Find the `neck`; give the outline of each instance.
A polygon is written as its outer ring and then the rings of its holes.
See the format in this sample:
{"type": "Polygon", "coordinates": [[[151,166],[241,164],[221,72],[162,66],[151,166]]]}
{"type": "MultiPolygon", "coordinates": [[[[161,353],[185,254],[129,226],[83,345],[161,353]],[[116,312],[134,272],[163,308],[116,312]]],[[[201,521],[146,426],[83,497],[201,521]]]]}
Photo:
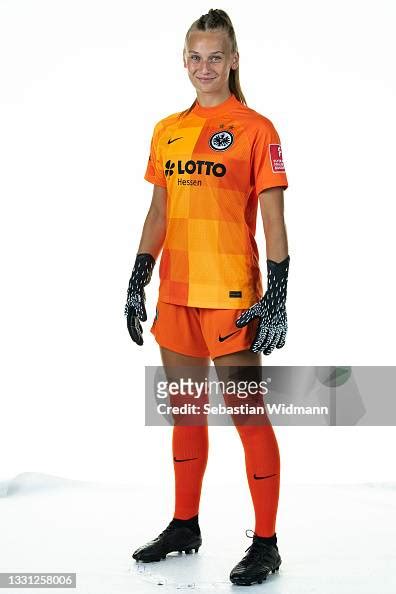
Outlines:
{"type": "Polygon", "coordinates": [[[199,103],[203,107],[213,107],[223,102],[228,99],[231,95],[230,91],[227,87],[224,91],[216,93],[203,93],[197,90],[197,99],[199,103]]]}

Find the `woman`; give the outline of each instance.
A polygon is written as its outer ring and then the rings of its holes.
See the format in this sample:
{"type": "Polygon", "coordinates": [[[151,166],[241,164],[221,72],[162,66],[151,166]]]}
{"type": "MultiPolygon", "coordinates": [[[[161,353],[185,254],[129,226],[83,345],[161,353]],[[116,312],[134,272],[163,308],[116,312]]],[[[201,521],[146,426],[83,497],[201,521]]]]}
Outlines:
{"type": "MultiPolygon", "coordinates": [[[[288,186],[278,134],[270,120],[247,106],[239,82],[239,57],[234,29],[225,11],[212,9],[192,24],[186,35],[183,56],[184,64],[197,97],[188,110],[170,115],[159,121],[154,128],[145,179],[154,184],[152,202],[146,218],[129,286],[125,313],[131,338],[139,345],[143,344],[141,321],[147,320],[144,289],[150,280],[156,260],[161,250],[159,298],[151,331],[159,344],[164,369],[187,366],[196,367],[206,373],[212,359],[218,373],[226,366],[261,366],[261,353],[268,355],[276,348],[284,347],[287,329],[286,300],[289,254],[283,212],[283,191],[288,186]],[[257,246],[254,238],[258,203],[261,209],[267,252],[267,290],[263,296],[257,246]]],[[[244,557],[231,571],[230,578],[233,583],[244,585],[262,582],[271,571],[275,572],[281,563],[275,529],[279,492],[279,450],[271,423],[254,425],[238,424],[237,429],[244,448],[248,481],[254,507],[256,523],[252,543],[244,557]]],[[[175,478],[175,509],[172,521],[159,536],[134,552],[133,558],[139,561],[158,561],[173,551],[197,552],[202,542],[198,519],[199,503],[208,450],[208,426],[174,425],[172,443],[175,478]]]]}

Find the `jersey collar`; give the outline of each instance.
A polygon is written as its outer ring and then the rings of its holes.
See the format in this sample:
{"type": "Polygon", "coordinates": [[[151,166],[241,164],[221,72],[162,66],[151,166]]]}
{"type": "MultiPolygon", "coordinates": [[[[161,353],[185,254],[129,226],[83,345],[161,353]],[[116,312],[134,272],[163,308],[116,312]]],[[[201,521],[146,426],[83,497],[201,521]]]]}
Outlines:
{"type": "Polygon", "coordinates": [[[218,115],[226,112],[237,105],[240,105],[240,103],[233,93],[226,100],[219,104],[215,106],[209,107],[205,107],[199,104],[198,99],[196,100],[196,104],[192,110],[192,112],[200,116],[207,117],[217,116],[218,115]]]}

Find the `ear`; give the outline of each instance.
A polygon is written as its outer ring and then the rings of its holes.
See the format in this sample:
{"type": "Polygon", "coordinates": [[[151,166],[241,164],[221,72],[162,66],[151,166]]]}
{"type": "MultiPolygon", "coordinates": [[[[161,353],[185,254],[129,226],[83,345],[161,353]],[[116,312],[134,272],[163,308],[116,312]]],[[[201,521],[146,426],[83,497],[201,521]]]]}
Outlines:
{"type": "Polygon", "coordinates": [[[231,67],[233,69],[237,69],[239,65],[239,53],[237,52],[235,52],[232,62],[231,67]]]}

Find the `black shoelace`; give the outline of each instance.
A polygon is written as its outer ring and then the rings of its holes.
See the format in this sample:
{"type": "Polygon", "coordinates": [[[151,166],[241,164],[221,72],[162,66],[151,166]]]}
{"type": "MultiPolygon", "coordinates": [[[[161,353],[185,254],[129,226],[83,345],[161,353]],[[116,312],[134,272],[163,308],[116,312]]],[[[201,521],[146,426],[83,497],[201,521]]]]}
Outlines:
{"type": "MultiPolygon", "coordinates": [[[[251,561],[262,560],[267,556],[268,550],[269,545],[265,545],[265,543],[260,543],[254,539],[252,543],[245,551],[247,554],[243,558],[241,562],[243,562],[246,564],[251,561]]],[[[255,534],[253,531],[253,537],[248,534],[249,530],[246,530],[245,533],[248,538],[254,538],[255,534]]]]}

